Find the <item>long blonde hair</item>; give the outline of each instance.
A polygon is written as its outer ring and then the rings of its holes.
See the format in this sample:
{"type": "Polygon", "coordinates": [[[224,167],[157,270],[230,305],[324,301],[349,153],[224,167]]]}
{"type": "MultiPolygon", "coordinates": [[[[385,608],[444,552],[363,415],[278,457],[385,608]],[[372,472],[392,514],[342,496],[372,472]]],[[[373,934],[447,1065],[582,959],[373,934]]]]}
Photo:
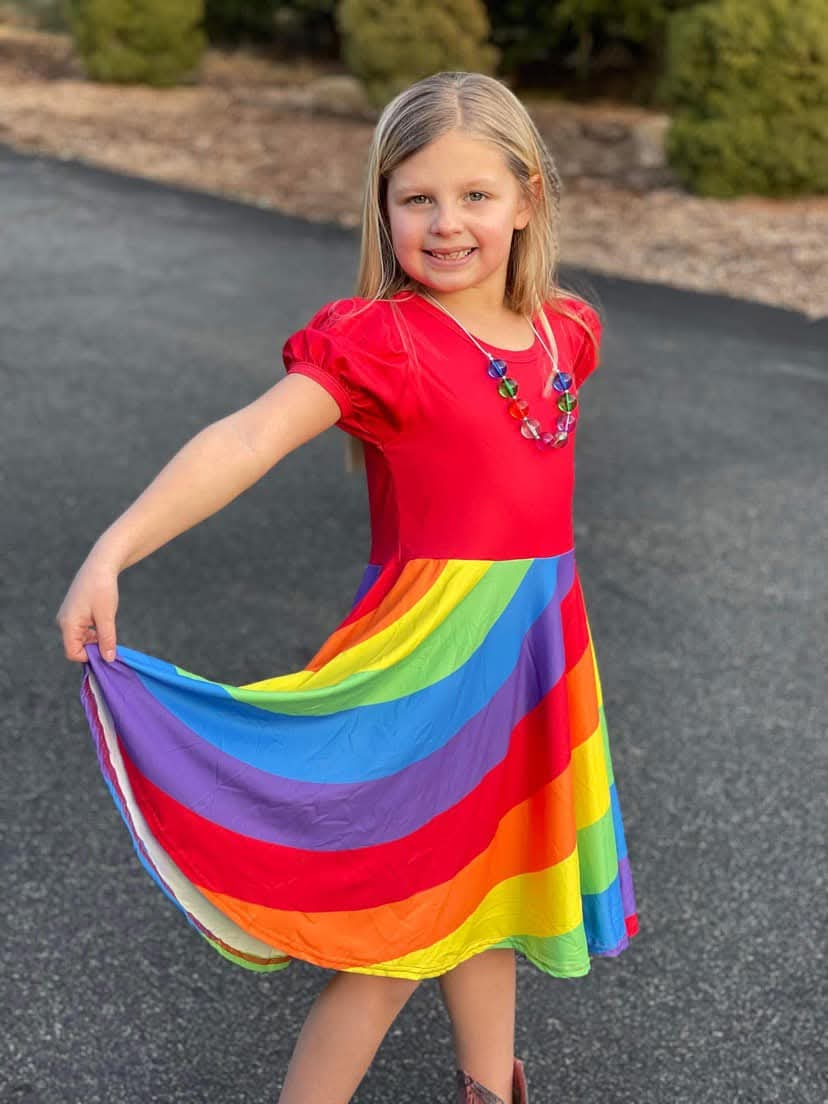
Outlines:
{"type": "MultiPolygon", "coordinates": [[[[401,268],[393,249],[386,199],[388,178],[399,165],[434,140],[455,129],[497,146],[532,207],[532,215],[526,227],[514,230],[506,277],[505,304],[514,312],[531,317],[537,314],[553,349],[556,343],[543,308],[545,303],[584,326],[595,346],[596,338],[582,318],[557,302],[564,297],[581,299],[561,289],[557,281],[561,183],[555,163],[535,125],[519,99],[501,82],[484,74],[472,72],[441,72],[420,80],[388,102],[377,123],[370,148],[362,211],[361,249],[356,295],[371,300],[388,299],[403,290],[417,291],[419,285],[401,268]],[[539,187],[531,188],[530,177],[540,176],[539,187]]],[[[350,471],[360,466],[363,458],[360,442],[349,438],[347,457],[350,471]]]]}

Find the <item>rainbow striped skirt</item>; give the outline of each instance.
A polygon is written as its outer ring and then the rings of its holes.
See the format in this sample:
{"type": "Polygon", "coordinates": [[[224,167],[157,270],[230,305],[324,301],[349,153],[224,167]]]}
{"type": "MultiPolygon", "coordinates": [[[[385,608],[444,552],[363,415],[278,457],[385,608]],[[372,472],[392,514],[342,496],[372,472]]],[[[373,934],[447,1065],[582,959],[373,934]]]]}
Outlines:
{"type": "Polygon", "coordinates": [[[238,687],[211,681],[123,646],[111,665],[90,645],[81,694],[105,779],[147,872],[216,950],[241,966],[266,972],[283,968],[294,958],[337,970],[411,978],[436,977],[486,948],[513,948],[550,976],[575,977],[589,972],[591,956],[617,956],[637,929],[634,893],[608,743],[601,686],[573,552],[550,557],[496,561],[422,558],[368,567],[351,611],[303,670],[238,687]]]}

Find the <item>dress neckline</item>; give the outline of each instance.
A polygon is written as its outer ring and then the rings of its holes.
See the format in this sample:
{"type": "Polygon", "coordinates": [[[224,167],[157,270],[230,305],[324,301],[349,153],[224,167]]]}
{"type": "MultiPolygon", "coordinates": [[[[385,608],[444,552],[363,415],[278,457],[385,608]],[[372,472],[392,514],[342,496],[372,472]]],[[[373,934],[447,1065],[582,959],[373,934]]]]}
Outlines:
{"type": "MultiPolygon", "coordinates": [[[[475,339],[486,349],[496,356],[509,362],[520,363],[530,363],[537,359],[539,352],[544,351],[536,334],[531,346],[520,349],[512,349],[495,345],[474,334],[475,339]]],[[[473,344],[469,341],[468,337],[452,318],[445,314],[442,310],[414,291],[400,291],[393,298],[400,302],[414,302],[431,316],[442,320],[445,325],[462,340],[473,348],[473,344]]]]}

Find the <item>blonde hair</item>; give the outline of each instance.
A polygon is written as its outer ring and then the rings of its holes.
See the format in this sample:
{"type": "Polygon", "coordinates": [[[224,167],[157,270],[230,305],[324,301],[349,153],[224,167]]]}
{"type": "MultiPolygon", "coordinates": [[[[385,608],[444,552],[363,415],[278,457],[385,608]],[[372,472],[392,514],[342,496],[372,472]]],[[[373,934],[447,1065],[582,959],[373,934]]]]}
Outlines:
{"type": "MultiPolygon", "coordinates": [[[[417,291],[419,286],[400,266],[393,249],[386,199],[388,180],[392,172],[408,158],[448,131],[457,130],[497,146],[531,206],[532,214],[526,227],[514,230],[506,277],[505,304],[514,312],[531,317],[538,315],[551,347],[556,354],[555,340],[543,307],[546,303],[583,326],[596,346],[596,338],[582,318],[557,302],[565,296],[580,300],[579,296],[564,292],[558,284],[560,180],[555,163],[532,119],[517,97],[501,82],[484,74],[472,72],[441,72],[420,80],[388,102],[377,123],[370,148],[362,211],[361,249],[356,295],[371,300],[389,299],[402,290],[417,291]],[[541,179],[534,190],[529,181],[535,175],[541,179]]],[[[348,466],[351,471],[360,465],[363,456],[360,441],[348,440],[348,466]]]]}

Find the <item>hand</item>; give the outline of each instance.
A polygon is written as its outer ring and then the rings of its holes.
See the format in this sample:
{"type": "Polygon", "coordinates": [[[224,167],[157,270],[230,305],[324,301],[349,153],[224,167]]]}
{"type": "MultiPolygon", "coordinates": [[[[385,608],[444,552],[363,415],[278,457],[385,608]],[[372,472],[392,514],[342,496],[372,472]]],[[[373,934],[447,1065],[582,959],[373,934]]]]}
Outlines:
{"type": "Polygon", "coordinates": [[[76,575],[56,616],[56,623],[61,629],[65,655],[69,661],[86,662],[88,658],[85,645],[91,643],[97,643],[103,658],[109,661],[114,660],[116,645],[115,619],[118,603],[118,571],[111,566],[94,558],[91,554],[76,575]]]}

